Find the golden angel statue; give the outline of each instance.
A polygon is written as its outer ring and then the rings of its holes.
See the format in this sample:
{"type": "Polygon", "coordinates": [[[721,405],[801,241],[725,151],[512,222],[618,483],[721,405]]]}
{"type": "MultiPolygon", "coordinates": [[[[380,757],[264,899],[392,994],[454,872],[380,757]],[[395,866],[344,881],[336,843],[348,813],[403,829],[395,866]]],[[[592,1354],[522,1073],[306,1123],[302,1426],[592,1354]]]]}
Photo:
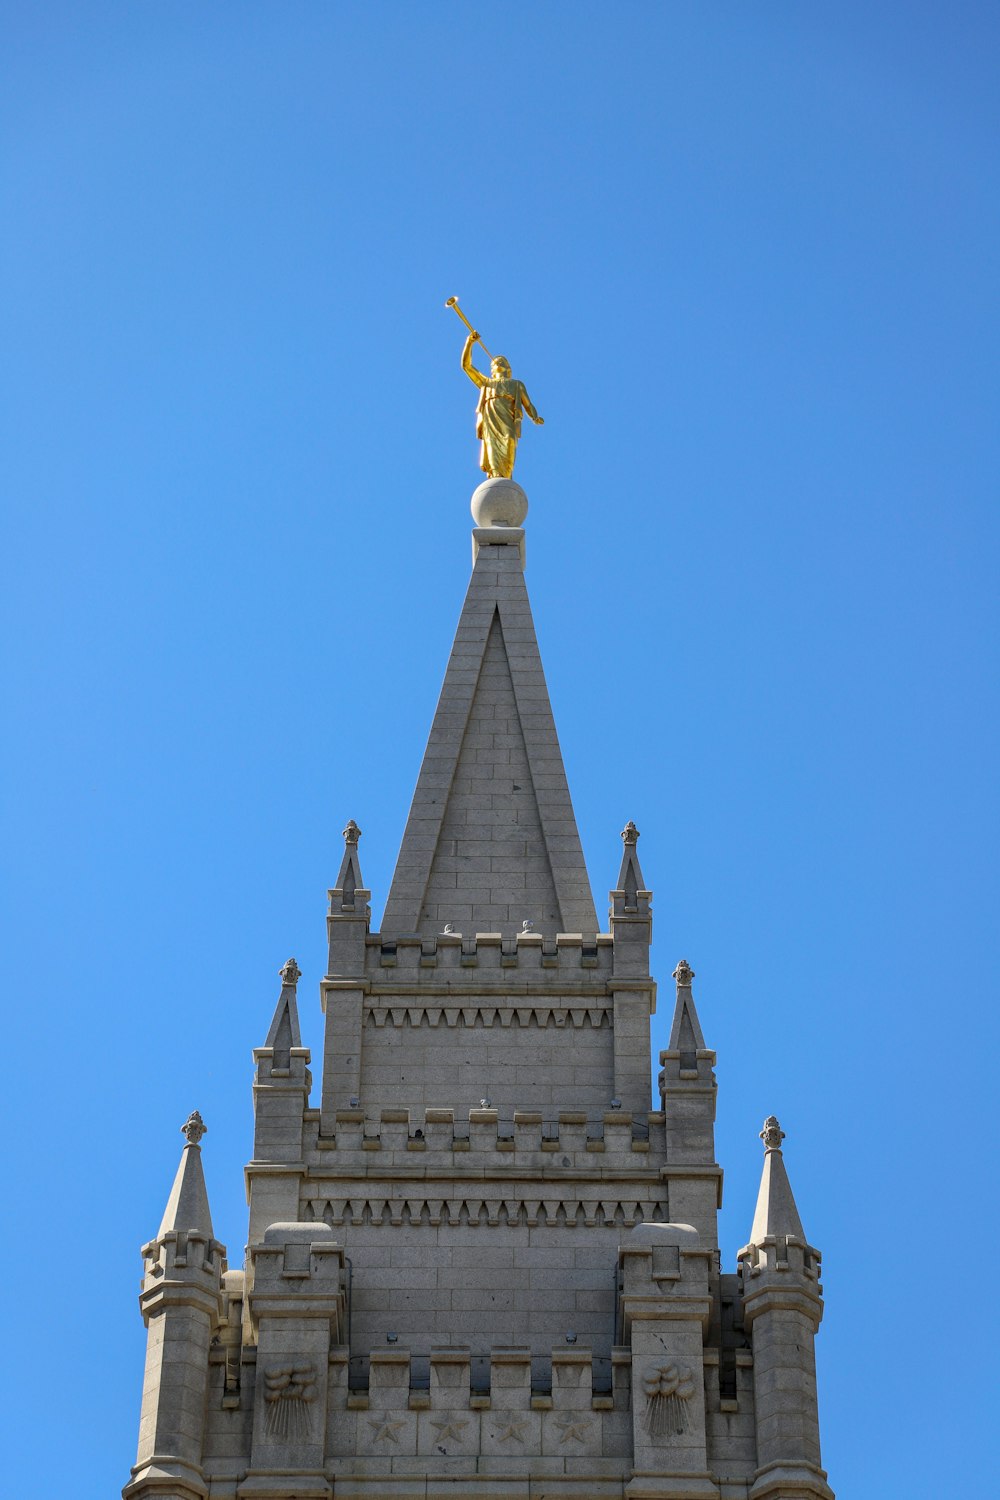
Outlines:
{"type": "Polygon", "coordinates": [[[480,466],[489,477],[511,478],[513,471],[523,412],[537,425],[543,425],[543,420],[536,411],[523,382],[513,378],[509,362],[504,356],[491,356],[491,371],[487,378],[472,363],[472,348],[480,341],[478,332],[471,330],[462,352],[462,368],[480,391],[476,412],[476,434],[481,443],[480,466]]]}

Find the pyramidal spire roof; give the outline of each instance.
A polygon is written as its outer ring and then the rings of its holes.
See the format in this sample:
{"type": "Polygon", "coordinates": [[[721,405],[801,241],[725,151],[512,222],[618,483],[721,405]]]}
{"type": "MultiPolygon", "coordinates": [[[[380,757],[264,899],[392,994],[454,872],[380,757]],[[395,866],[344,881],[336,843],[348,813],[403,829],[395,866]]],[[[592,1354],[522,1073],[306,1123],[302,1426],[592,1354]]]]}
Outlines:
{"type": "Polygon", "coordinates": [[[626,909],[637,906],[639,890],[645,890],[645,885],[638,859],[637,842],[640,835],[634,821],[629,820],[621,835],[623,842],[623,855],[616,889],[624,894],[626,909]]]}
{"type": "Polygon", "coordinates": [[[361,890],[366,897],[371,893],[364,890],[359,858],[358,846],[361,836],[361,830],[354,819],[350,819],[343,831],[345,843],[345,851],[336,883],[331,893],[337,897],[336,905],[345,910],[353,910],[355,903],[356,892],[361,890]]]}
{"type": "Polygon", "coordinates": [[[539,652],[523,573],[520,528],[477,528],[475,562],[409,815],[382,923],[382,933],[440,933],[447,923],[456,931],[518,932],[529,921],[537,932],[597,932],[598,925],[539,652]]]}
{"type": "Polygon", "coordinates": [[[181,1128],[187,1139],[159,1229],[157,1238],[162,1238],[166,1233],[199,1231],[210,1238],[215,1238],[201,1159],[200,1140],[207,1130],[199,1113],[195,1110],[181,1128]]]}
{"type": "Polygon", "coordinates": [[[780,1144],[784,1136],[776,1117],[769,1116],[760,1135],[765,1145],[765,1160],[749,1244],[762,1245],[768,1238],[776,1236],[796,1236],[804,1241],[805,1236],[784,1163],[780,1144]]]}
{"type": "Polygon", "coordinates": [[[705,1042],[693,997],[692,986],[695,973],[686,960],[682,959],[672,973],[678,987],[668,1046],[669,1051],[694,1052],[705,1049],[705,1042]]]}
{"type": "Polygon", "coordinates": [[[281,990],[264,1046],[275,1050],[277,1065],[287,1067],[289,1063],[290,1048],[301,1048],[301,1035],[297,1007],[297,983],[302,974],[294,958],[289,958],[279,972],[282,981],[281,990]]]}

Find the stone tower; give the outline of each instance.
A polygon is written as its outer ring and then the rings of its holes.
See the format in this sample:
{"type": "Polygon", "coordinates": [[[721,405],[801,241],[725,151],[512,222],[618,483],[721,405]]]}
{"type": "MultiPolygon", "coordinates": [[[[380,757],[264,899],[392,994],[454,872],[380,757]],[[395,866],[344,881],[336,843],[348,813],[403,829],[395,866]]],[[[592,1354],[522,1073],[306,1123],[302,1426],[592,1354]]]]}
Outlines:
{"type": "Polygon", "coordinates": [[[289,959],[265,1044],[254,1051],[255,1150],[247,1171],[250,1209],[246,1264],[231,1271],[214,1236],[200,1160],[201,1117],[189,1119],[181,1165],[158,1236],[145,1247],[141,1307],[149,1335],[138,1453],[126,1500],[403,1500],[551,1500],[665,1497],[675,1500],[833,1500],[820,1461],[813,1341],[822,1313],[819,1254],[806,1240],[783,1163],[780,1126],[766,1121],[764,1170],[754,1221],[734,1273],[722,1271],[716,1230],[723,1178],[714,1154],[715,1054],[706,1044],[692,993],[693,969],[680,961],[669,1044],[660,1057],[658,1108],[651,1108],[651,896],[638,860],[638,829],[628,823],[606,931],[599,930],[523,580],[524,528],[506,524],[513,481],[491,480],[474,496],[473,570],[379,931],[373,931],[353,820],[328,911],[328,968],[320,986],[325,1032],[320,1105],[311,1105],[310,1051],[302,1046],[297,1006],[298,965],[289,959]]]}

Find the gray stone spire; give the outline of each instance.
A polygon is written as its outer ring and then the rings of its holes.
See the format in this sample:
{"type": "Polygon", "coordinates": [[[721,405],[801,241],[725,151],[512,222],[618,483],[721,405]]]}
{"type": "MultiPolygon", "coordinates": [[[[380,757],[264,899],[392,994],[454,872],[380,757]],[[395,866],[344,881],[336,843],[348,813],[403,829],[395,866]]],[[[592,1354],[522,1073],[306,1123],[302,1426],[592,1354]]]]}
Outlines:
{"type": "Polygon", "coordinates": [[[758,1467],[749,1494],[751,1500],[810,1500],[834,1500],[821,1464],[814,1340],[823,1313],[820,1252],[807,1243],[783,1162],[781,1143],[784,1135],[775,1116],[768,1117],[760,1134],[765,1146],[764,1169],[749,1243],[739,1252],[744,1324],[751,1338],[758,1467]]]}
{"type": "Polygon", "coordinates": [[[301,1035],[297,1007],[297,983],[301,974],[295,959],[290,957],[280,971],[282,983],[279,997],[264,1046],[275,1050],[275,1066],[288,1068],[291,1047],[301,1047],[301,1035]]]}
{"type": "Polygon", "coordinates": [[[345,849],[336,883],[330,892],[331,902],[331,911],[355,912],[359,901],[363,910],[371,893],[364,887],[359,858],[359,842],[363,832],[352,817],[343,830],[345,849]]]}
{"type": "Polygon", "coordinates": [[[805,1236],[784,1163],[781,1142],[785,1137],[775,1116],[769,1116],[760,1135],[765,1145],[765,1155],[763,1171],[749,1243],[759,1247],[771,1236],[795,1236],[804,1241],[805,1236]]]}
{"type": "Polygon", "coordinates": [[[596,933],[598,925],[541,662],[522,568],[520,527],[476,528],[474,567],[412,803],[382,923],[383,936],[440,933],[447,922],[458,932],[494,931],[514,935],[528,919],[539,934],[566,932],[596,933]]]}
{"type": "Polygon", "coordinates": [[[622,831],[623,853],[616,889],[611,893],[612,909],[616,915],[627,912],[648,912],[650,893],[646,888],[638,858],[637,844],[640,833],[634,821],[630,819],[622,831]]]}
{"type": "Polygon", "coordinates": [[[160,1228],[155,1239],[143,1246],[144,1272],[139,1304],[147,1330],[146,1360],[137,1454],[131,1477],[122,1494],[128,1500],[204,1500],[211,1488],[202,1471],[211,1342],[223,1319],[223,1279],[227,1270],[225,1246],[215,1240],[201,1162],[200,1140],[207,1130],[198,1112],[193,1112],[181,1128],[187,1141],[160,1228]]]}
{"type": "Polygon", "coordinates": [[[696,1064],[694,1054],[706,1047],[692,992],[692,984],[695,974],[688,962],[682,958],[673,973],[677,988],[676,999],[668,1045],[668,1050],[691,1056],[691,1061],[680,1065],[694,1068],[696,1064]]]}
{"type": "Polygon", "coordinates": [[[668,1047],[660,1053],[659,1087],[663,1098],[668,1162],[686,1168],[672,1200],[672,1213],[697,1227],[707,1244],[716,1245],[717,1210],[721,1205],[722,1173],[715,1161],[714,1127],[716,1111],[717,1087],[714,1070],[715,1053],[706,1046],[692,992],[695,973],[689,962],[682,958],[673,972],[677,990],[668,1047]]]}
{"type": "Polygon", "coordinates": [[[196,1231],[211,1239],[215,1238],[201,1159],[200,1139],[207,1131],[199,1113],[195,1110],[181,1128],[187,1140],[168,1200],[157,1238],[162,1239],[165,1234],[176,1232],[186,1233],[196,1231]]]}
{"type": "Polygon", "coordinates": [[[265,1043],[254,1050],[255,1073],[254,1090],[254,1163],[264,1167],[263,1190],[251,1199],[251,1232],[257,1232],[260,1222],[293,1217],[297,1210],[297,1191],[292,1180],[266,1170],[276,1164],[300,1159],[302,1148],[303,1113],[311,1089],[310,1052],[302,1043],[297,1005],[297,984],[302,975],[295,959],[290,957],[280,970],[281,989],[265,1043]]]}

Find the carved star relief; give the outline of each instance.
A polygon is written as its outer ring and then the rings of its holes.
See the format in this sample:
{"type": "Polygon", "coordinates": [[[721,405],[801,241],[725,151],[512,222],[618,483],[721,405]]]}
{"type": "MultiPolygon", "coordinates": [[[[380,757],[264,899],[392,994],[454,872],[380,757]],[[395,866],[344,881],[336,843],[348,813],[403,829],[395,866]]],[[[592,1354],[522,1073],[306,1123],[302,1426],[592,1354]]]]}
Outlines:
{"type": "Polygon", "coordinates": [[[437,1429],[438,1441],[442,1443],[450,1440],[458,1442],[462,1441],[462,1430],[469,1424],[467,1419],[453,1419],[432,1420],[430,1425],[437,1429]]]}
{"type": "Polygon", "coordinates": [[[556,1425],[561,1429],[560,1444],[564,1443],[570,1440],[574,1440],[582,1443],[591,1423],[588,1418],[580,1419],[575,1419],[567,1415],[556,1419],[556,1425]]]}
{"type": "Polygon", "coordinates": [[[399,1440],[397,1436],[397,1431],[406,1424],[401,1420],[385,1420],[368,1418],[369,1424],[373,1430],[373,1441],[378,1441],[386,1439],[398,1444],[399,1440]]]}
{"type": "Polygon", "coordinates": [[[524,1442],[524,1430],[527,1425],[526,1419],[511,1419],[497,1429],[496,1440],[501,1442],[510,1441],[524,1442]]]}

